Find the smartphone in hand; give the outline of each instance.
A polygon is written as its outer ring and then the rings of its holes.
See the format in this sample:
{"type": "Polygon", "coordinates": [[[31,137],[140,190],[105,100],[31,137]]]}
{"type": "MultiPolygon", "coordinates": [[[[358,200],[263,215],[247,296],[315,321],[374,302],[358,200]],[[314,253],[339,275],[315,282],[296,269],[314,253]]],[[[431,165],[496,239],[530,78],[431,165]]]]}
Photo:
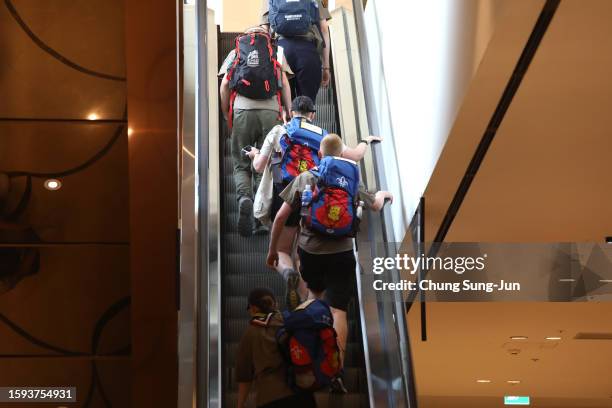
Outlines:
{"type": "Polygon", "coordinates": [[[253,146],[248,145],[241,149],[241,151],[245,156],[249,154],[248,153],[252,150],[253,146]]]}

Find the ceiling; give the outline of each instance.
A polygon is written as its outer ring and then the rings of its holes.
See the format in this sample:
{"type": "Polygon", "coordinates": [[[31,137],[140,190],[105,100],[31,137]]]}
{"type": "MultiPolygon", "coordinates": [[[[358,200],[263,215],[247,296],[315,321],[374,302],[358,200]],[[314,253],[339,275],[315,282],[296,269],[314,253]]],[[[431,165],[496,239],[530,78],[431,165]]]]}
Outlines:
{"type": "MultiPolygon", "coordinates": [[[[612,180],[606,173],[612,150],[611,122],[612,98],[612,2],[605,0],[562,0],[553,20],[446,237],[447,242],[604,242],[604,237],[612,235],[612,180]]],[[[502,407],[502,395],[531,395],[534,407],[612,407],[612,341],[572,340],[577,332],[612,332],[612,303],[428,303],[428,342],[412,338],[418,394],[424,407],[502,407]],[[552,345],[542,338],[560,333],[563,340],[552,345]],[[510,344],[509,336],[526,335],[530,340],[510,344]],[[504,381],[520,379],[522,384],[511,386],[504,381]],[[517,356],[510,355],[508,348],[521,349],[517,356]],[[491,379],[491,384],[478,384],[476,379],[491,379]]],[[[499,24],[467,93],[447,143],[426,192],[426,236],[430,239],[435,235],[451,200],[537,17],[544,2],[520,2],[499,24]]],[[[409,315],[411,332],[420,332],[418,306],[409,315]]]]}

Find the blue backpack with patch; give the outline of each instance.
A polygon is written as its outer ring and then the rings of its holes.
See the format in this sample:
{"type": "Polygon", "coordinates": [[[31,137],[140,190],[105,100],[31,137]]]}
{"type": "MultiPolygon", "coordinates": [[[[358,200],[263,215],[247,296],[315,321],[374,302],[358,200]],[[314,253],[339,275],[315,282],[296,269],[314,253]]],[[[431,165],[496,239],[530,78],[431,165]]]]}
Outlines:
{"type": "Polygon", "coordinates": [[[340,351],[337,342],[337,334],[333,326],[333,318],[329,306],[321,300],[315,299],[303,303],[291,312],[287,311],[283,313],[284,327],[276,333],[280,350],[288,365],[288,383],[295,391],[315,391],[330,385],[333,379],[341,374],[340,351]]]}
{"type": "Polygon", "coordinates": [[[296,177],[300,174],[318,166],[320,161],[318,154],[321,141],[328,132],[320,127],[314,125],[304,118],[296,117],[291,120],[286,126],[286,133],[280,139],[281,155],[272,161],[273,169],[273,178],[275,183],[283,188],[287,185],[296,177]]]}
{"type": "Polygon", "coordinates": [[[269,22],[273,31],[281,35],[288,37],[303,35],[308,33],[312,25],[319,23],[319,12],[317,0],[269,0],[269,22]]]}
{"type": "Polygon", "coordinates": [[[317,179],[317,183],[312,200],[308,207],[307,215],[303,217],[304,224],[313,231],[332,237],[354,237],[358,230],[359,220],[357,209],[359,205],[359,184],[360,178],[359,169],[356,163],[350,160],[336,157],[327,156],[321,160],[318,168],[310,171],[317,179]]]}

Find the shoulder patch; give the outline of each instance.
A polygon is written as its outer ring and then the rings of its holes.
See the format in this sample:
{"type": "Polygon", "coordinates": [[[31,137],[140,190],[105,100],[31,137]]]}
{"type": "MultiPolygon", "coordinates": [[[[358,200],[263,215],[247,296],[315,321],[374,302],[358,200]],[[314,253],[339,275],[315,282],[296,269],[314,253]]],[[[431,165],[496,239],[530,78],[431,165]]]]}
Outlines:
{"type": "Polygon", "coordinates": [[[300,123],[300,127],[302,128],[318,134],[321,135],[323,135],[323,129],[319,127],[309,123],[305,120],[302,120],[300,123]]]}

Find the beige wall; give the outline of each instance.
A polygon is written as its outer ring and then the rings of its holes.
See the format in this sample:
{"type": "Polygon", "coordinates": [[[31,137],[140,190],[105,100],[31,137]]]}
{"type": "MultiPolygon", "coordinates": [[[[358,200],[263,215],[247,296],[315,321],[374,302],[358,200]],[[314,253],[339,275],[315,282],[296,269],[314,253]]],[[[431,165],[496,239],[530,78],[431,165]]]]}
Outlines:
{"type": "MultiPolygon", "coordinates": [[[[259,23],[263,3],[267,2],[267,0],[250,0],[246,1],[242,0],[224,0],[222,5],[223,9],[223,13],[222,32],[237,32],[242,31],[246,28],[259,23]]],[[[343,7],[350,9],[352,9],[352,0],[336,0],[335,3],[336,8],[343,7]]]]}
{"type": "Polygon", "coordinates": [[[259,23],[263,3],[259,0],[225,0],[223,3],[223,25],[222,27],[224,32],[239,32],[244,30],[244,29],[259,23]]]}

